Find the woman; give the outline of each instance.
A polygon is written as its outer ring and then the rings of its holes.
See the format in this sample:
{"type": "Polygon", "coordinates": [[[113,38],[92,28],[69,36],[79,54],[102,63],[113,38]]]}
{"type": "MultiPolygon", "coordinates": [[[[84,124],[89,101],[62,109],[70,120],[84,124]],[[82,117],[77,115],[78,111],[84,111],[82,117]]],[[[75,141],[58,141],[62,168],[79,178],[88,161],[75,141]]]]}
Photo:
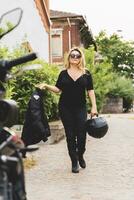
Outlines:
{"type": "Polygon", "coordinates": [[[61,93],[59,103],[59,112],[63,125],[65,129],[68,152],[71,159],[72,165],[72,173],[79,173],[79,164],[82,168],[86,168],[86,163],[84,159],[83,155],[85,151],[86,139],[86,133],[84,130],[84,125],[87,119],[86,98],[86,89],[92,105],[91,112],[92,117],[97,113],[96,100],[94,92],[93,87],[92,77],[89,71],[85,69],[85,60],[83,52],[78,48],[76,47],[71,49],[67,57],[67,60],[65,66],[67,68],[60,73],[55,86],[49,85],[45,83],[39,84],[40,89],[47,89],[56,93],[61,93]]]}

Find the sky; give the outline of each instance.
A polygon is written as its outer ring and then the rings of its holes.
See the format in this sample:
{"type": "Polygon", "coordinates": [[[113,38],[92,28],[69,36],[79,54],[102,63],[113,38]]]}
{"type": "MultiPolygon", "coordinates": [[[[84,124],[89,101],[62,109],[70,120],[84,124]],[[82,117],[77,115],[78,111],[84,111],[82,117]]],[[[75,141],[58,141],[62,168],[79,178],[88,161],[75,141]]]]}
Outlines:
{"type": "Polygon", "coordinates": [[[86,17],[87,21],[88,24],[91,29],[94,36],[98,35],[99,31],[106,30],[106,33],[109,35],[116,33],[122,37],[126,40],[133,40],[134,42],[134,0],[82,0],[50,0],[50,9],[61,11],[69,12],[77,14],[80,14],[86,17]]]}

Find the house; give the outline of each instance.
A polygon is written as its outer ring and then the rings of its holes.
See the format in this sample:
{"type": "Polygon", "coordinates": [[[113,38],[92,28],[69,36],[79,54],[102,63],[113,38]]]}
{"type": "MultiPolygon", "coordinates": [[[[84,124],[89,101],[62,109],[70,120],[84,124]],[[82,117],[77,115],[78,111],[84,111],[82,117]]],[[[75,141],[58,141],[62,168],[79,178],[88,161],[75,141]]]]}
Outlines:
{"type": "Polygon", "coordinates": [[[1,15],[6,12],[17,7],[18,7],[22,8],[23,12],[23,16],[21,22],[17,28],[7,35],[1,40],[1,45],[6,45],[10,48],[14,47],[18,44],[22,44],[24,46],[30,50],[28,51],[33,51],[37,52],[39,57],[44,59],[47,62],[51,61],[50,60],[50,38],[49,40],[50,34],[50,27],[49,6],[49,0],[11,0],[4,0],[3,2],[2,0],[0,7],[0,11],[1,15]]]}
{"type": "Polygon", "coordinates": [[[39,58],[43,58],[47,62],[52,63],[63,64],[64,55],[71,47],[76,46],[83,46],[86,48],[93,44],[96,47],[94,39],[86,21],[86,18],[81,15],[66,12],[49,10],[49,0],[12,0],[12,4],[10,0],[5,0],[1,2],[0,11],[1,15],[6,12],[17,7],[22,8],[23,12],[23,16],[20,25],[14,30],[9,34],[4,37],[0,42],[0,44],[6,45],[10,48],[14,47],[18,44],[21,44],[30,51],[33,51],[38,53],[39,58]]]}
{"type": "Polygon", "coordinates": [[[51,40],[50,38],[51,45],[50,43],[51,49],[51,59],[52,63],[63,64],[64,54],[69,51],[69,49],[73,47],[73,46],[77,46],[82,47],[80,46],[87,48],[91,45],[94,45],[96,51],[96,46],[91,30],[90,30],[86,21],[86,18],[81,15],[76,14],[72,13],[64,12],[60,11],[50,10],[50,18],[52,23],[51,30],[51,40]]]}

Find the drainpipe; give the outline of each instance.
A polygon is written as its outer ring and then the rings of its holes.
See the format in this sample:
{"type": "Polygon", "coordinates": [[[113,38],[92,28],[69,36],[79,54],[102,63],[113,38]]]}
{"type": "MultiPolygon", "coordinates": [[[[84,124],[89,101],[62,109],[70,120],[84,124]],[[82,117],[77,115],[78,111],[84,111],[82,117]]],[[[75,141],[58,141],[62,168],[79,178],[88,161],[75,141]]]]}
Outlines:
{"type": "Polygon", "coordinates": [[[71,48],[71,25],[70,20],[71,19],[67,18],[67,21],[70,28],[68,32],[69,36],[68,34],[69,38],[69,51],[71,48]]]}
{"type": "Polygon", "coordinates": [[[49,40],[49,61],[51,65],[52,63],[52,29],[50,25],[50,29],[49,40]]]}

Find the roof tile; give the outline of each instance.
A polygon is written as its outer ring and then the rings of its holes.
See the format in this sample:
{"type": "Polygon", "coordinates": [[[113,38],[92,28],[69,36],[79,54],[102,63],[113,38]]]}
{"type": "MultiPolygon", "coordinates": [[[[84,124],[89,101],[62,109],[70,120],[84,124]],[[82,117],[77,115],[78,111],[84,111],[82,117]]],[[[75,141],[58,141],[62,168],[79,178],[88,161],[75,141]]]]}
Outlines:
{"type": "Polygon", "coordinates": [[[50,10],[50,18],[60,18],[69,17],[73,17],[82,16],[80,15],[68,12],[60,11],[54,10],[50,10]]]}

